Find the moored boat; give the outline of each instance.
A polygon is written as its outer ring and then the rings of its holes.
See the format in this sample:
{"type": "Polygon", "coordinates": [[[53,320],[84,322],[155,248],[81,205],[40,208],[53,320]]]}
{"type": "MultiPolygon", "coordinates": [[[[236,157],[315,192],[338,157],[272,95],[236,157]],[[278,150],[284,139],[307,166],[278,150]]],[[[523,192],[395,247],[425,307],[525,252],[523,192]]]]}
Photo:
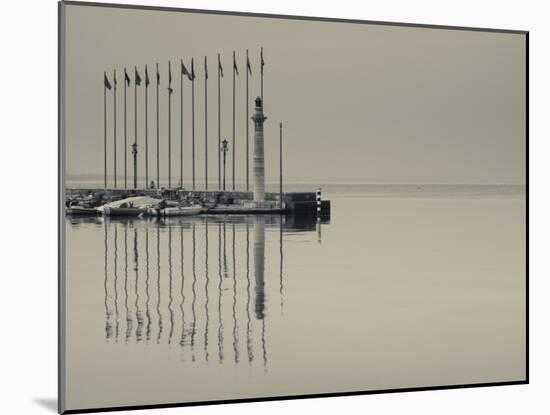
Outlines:
{"type": "Polygon", "coordinates": [[[93,207],[87,207],[76,205],[65,208],[67,209],[66,210],[66,214],[76,216],[76,215],[81,216],[94,216],[99,214],[97,208],[93,207]]]}
{"type": "Polygon", "coordinates": [[[159,215],[167,217],[178,216],[188,216],[197,215],[203,210],[202,206],[198,205],[188,206],[168,207],[159,210],[159,215]]]}
{"type": "Polygon", "coordinates": [[[144,196],[137,196],[128,198],[105,204],[97,209],[106,216],[138,216],[142,214],[146,214],[149,208],[159,203],[159,199],[156,199],[144,196]]]}

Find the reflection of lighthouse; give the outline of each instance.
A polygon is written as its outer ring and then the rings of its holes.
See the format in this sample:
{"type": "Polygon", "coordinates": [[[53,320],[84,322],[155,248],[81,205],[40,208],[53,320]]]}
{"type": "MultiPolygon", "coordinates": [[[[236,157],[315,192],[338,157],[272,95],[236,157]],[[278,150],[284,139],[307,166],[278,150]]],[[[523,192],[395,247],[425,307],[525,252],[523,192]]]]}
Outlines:
{"type": "Polygon", "coordinates": [[[254,162],[253,166],[254,170],[254,202],[258,205],[262,205],[265,201],[265,176],[264,153],[264,131],[263,124],[267,117],[264,117],[262,99],[258,96],[255,101],[255,113],[251,118],[255,124],[254,153],[254,162]]]}
{"type": "Polygon", "coordinates": [[[265,313],[265,284],[264,280],[265,258],[265,218],[259,215],[255,217],[254,232],[254,263],[255,281],[256,285],[255,290],[256,294],[255,303],[255,307],[256,319],[263,320],[265,313]]]}

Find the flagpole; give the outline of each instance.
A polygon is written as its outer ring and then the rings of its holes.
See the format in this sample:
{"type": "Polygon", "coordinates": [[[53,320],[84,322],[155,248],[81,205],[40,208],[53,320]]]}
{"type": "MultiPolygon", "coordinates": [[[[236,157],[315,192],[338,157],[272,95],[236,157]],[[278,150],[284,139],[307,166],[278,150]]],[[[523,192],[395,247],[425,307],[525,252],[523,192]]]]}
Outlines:
{"type": "Polygon", "coordinates": [[[148,82],[148,76],[147,65],[145,65],[146,80],[145,89],[145,188],[148,189],[148,82]]]}
{"type": "MultiPolygon", "coordinates": [[[[180,187],[183,188],[183,72],[180,67],[180,187]]],[[[183,59],[181,63],[183,67],[183,59]]]]}
{"type": "Polygon", "coordinates": [[[246,77],[246,116],[245,120],[246,130],[246,191],[249,192],[249,69],[248,64],[249,66],[249,61],[248,48],[246,51],[247,60],[246,77]]]}
{"type": "MultiPolygon", "coordinates": [[[[168,100],[168,188],[171,189],[171,79],[169,79],[168,100]]],[[[169,78],[171,77],[171,73],[170,62],[169,60],[169,78]]]]}
{"type": "Polygon", "coordinates": [[[233,52],[233,68],[232,72],[233,76],[232,78],[233,82],[232,87],[232,101],[233,105],[232,110],[232,190],[235,191],[235,52],[233,52]]]}
{"type": "Polygon", "coordinates": [[[124,82],[124,187],[127,188],[127,79],[127,75],[126,68],[124,68],[124,77],[125,75],[124,82]]]}
{"type": "Polygon", "coordinates": [[[220,58],[220,54],[218,54],[218,79],[217,77],[218,85],[218,189],[221,190],[221,98],[220,79],[220,75],[221,75],[220,71],[221,65],[220,58]]]}
{"type": "Polygon", "coordinates": [[[263,54],[263,46],[261,49],[261,93],[262,103],[264,106],[265,109],[264,100],[264,86],[263,69],[264,65],[263,54]]]}
{"type": "Polygon", "coordinates": [[[114,115],[114,123],[113,127],[114,133],[114,188],[118,187],[117,186],[117,181],[116,160],[116,91],[117,87],[116,78],[116,70],[113,71],[114,78],[113,76],[114,81],[113,90],[114,115]]]}
{"type": "Polygon", "coordinates": [[[159,143],[159,85],[160,81],[159,74],[158,63],[156,65],[157,73],[157,77],[156,100],[156,130],[157,139],[156,143],[157,169],[157,183],[156,185],[157,189],[160,189],[160,178],[159,155],[160,148],[159,143]]]}
{"type": "Polygon", "coordinates": [[[280,173],[280,184],[279,186],[280,208],[283,208],[283,198],[282,200],[283,194],[283,183],[282,162],[282,121],[280,124],[280,144],[280,173]]]}
{"type": "Polygon", "coordinates": [[[205,199],[207,198],[208,186],[208,145],[207,147],[208,142],[207,140],[208,136],[208,132],[207,127],[208,127],[207,114],[207,82],[208,78],[207,67],[207,58],[205,55],[205,62],[204,60],[205,66],[205,199]]]}
{"type": "Polygon", "coordinates": [[[134,91],[135,104],[134,107],[134,130],[135,136],[133,149],[134,163],[134,188],[137,189],[137,138],[138,134],[137,125],[137,103],[138,99],[137,90],[137,67],[135,67],[134,91]]]}
{"type": "Polygon", "coordinates": [[[104,187],[107,188],[107,119],[106,98],[106,92],[107,88],[105,80],[106,80],[106,74],[104,71],[104,127],[104,187]]]}
{"type": "Polygon", "coordinates": [[[195,79],[193,58],[191,63],[192,79],[192,186],[194,191],[196,187],[195,184],[195,104],[194,83],[195,79]]]}

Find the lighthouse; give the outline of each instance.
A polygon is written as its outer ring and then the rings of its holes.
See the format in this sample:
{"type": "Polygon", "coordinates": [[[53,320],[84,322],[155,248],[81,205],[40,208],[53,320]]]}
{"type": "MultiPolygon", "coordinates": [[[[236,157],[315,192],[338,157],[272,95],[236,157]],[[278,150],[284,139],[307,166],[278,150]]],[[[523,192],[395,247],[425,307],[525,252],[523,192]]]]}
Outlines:
{"type": "Polygon", "coordinates": [[[253,161],[254,179],[254,189],[253,200],[257,207],[265,204],[265,172],[264,149],[264,129],[263,125],[267,117],[264,116],[263,111],[262,97],[257,97],[255,101],[255,113],[251,118],[254,122],[255,127],[254,146],[254,157],[253,161]]]}

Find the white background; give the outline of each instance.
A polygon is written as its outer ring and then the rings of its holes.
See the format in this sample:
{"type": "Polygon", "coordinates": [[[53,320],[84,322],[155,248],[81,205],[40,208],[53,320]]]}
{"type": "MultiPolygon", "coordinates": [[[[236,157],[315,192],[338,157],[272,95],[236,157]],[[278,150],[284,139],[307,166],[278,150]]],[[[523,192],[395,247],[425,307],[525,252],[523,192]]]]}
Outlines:
{"type": "MultiPolygon", "coordinates": [[[[1,123],[0,150],[0,178],[2,182],[2,236],[0,308],[0,408],[1,413],[52,414],[57,390],[57,234],[56,211],[57,137],[57,6],[55,0],[13,0],[3,2],[1,15],[0,86],[1,123]]],[[[157,410],[140,413],[176,414],[277,414],[281,412],[347,413],[468,414],[494,413],[505,414],[530,413],[548,413],[550,405],[546,398],[549,387],[550,324],[547,320],[548,312],[549,274],[545,241],[548,229],[549,198],[546,189],[550,174],[545,157],[548,153],[550,108],[547,101],[550,72],[550,32],[549,17],[543,1],[442,0],[393,0],[364,2],[348,0],[325,2],[298,0],[155,1],[135,0],[140,4],[389,21],[530,30],[530,201],[531,369],[531,385],[392,394],[157,410]]]]}

